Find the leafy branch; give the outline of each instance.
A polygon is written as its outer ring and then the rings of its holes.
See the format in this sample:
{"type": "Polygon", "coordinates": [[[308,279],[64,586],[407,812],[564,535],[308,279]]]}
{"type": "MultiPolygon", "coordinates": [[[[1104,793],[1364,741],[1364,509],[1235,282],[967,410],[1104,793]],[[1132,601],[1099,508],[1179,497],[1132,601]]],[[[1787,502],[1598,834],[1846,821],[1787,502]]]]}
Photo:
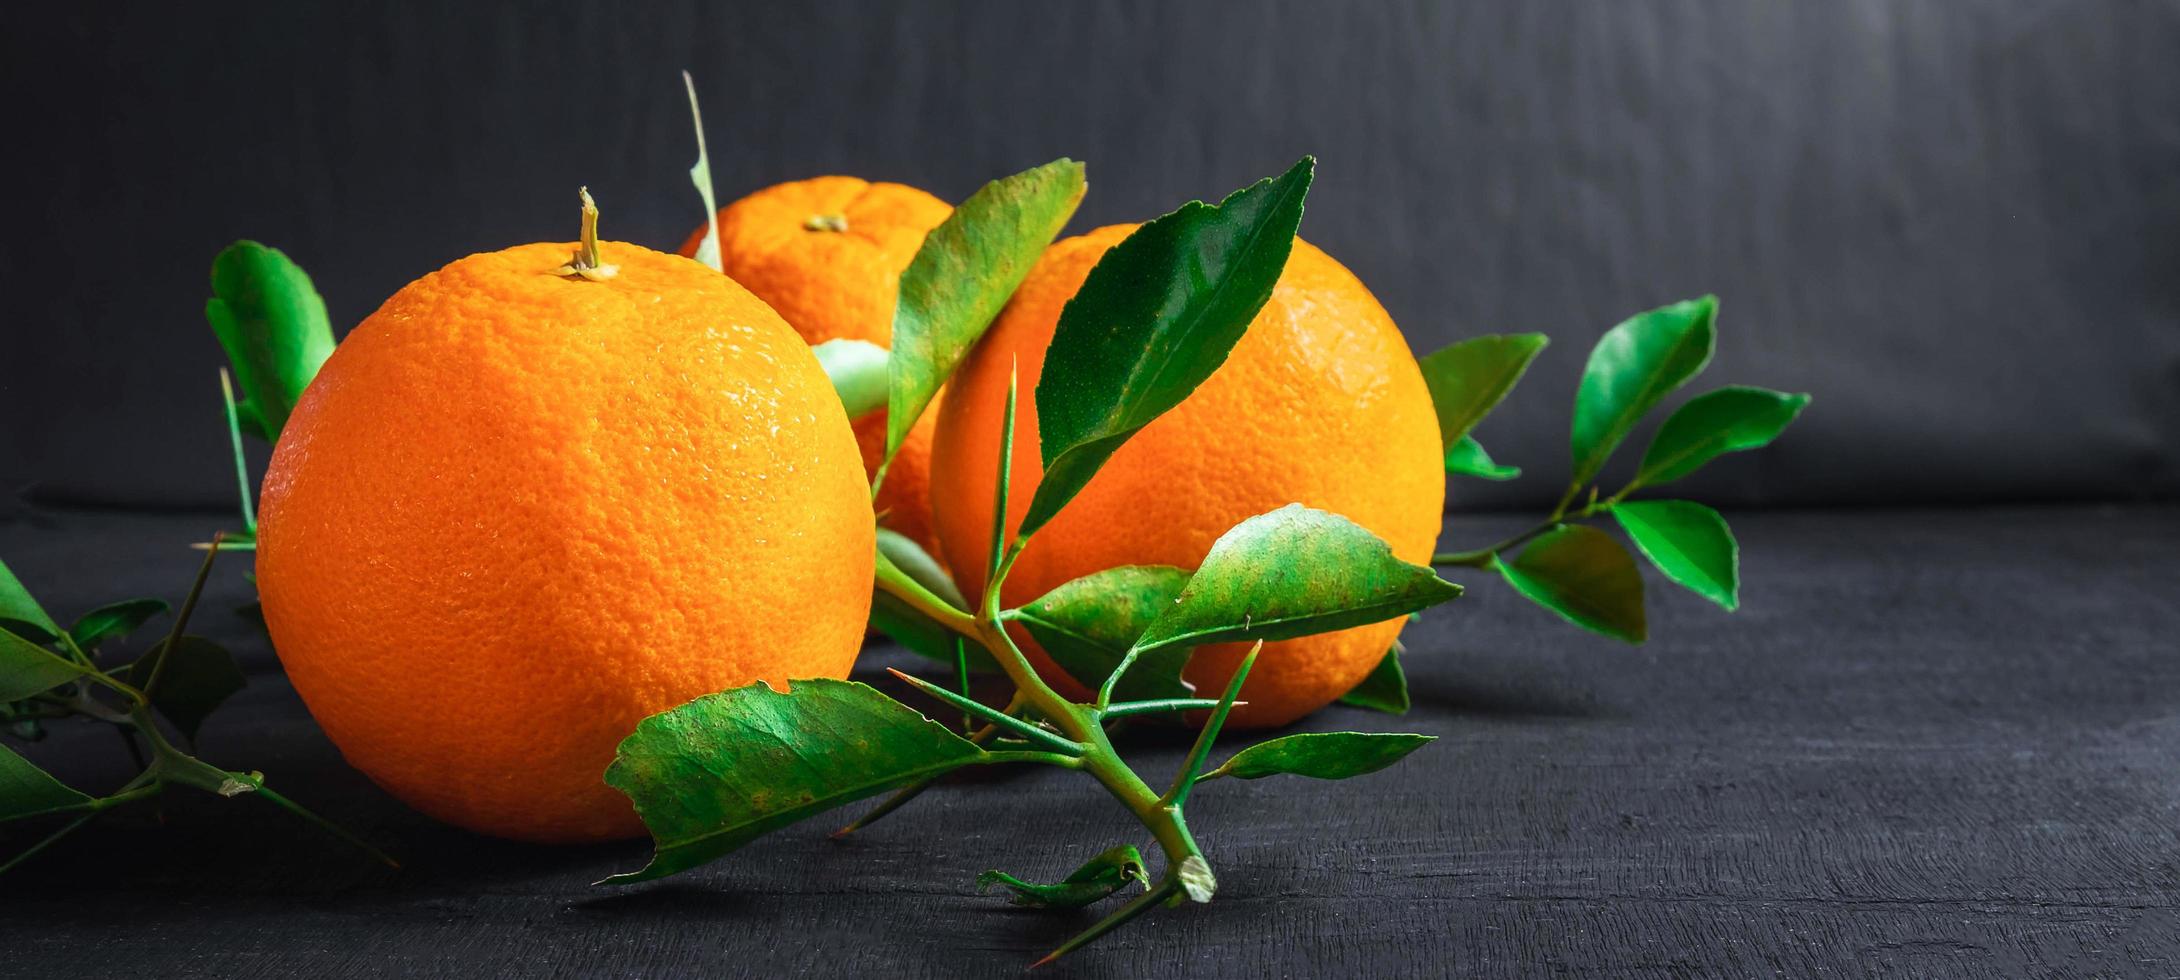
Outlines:
{"type": "MultiPolygon", "coordinates": [[[[1006,708],[989,707],[948,686],[899,674],[914,690],[982,725],[966,737],[865,685],[825,680],[796,681],[784,694],[759,685],[703,699],[648,719],[622,746],[606,780],[630,795],[657,844],[648,866],[610,882],[638,881],[686,870],[814,813],[891,790],[892,795],[841,833],[862,830],[962,766],[1032,762],[1084,773],[1119,801],[1159,846],[1164,864],[1154,880],[1131,844],[1111,849],[1052,886],[993,871],[978,881],[1004,885],[1021,905],[1079,908],[1140,882],[1146,889],[1039,961],[1050,962],[1163,903],[1210,902],[1217,888],[1213,867],[1188,822],[1185,808],[1200,781],[1287,773],[1341,779],[1385,767],[1429,740],[1421,736],[1301,735],[1272,740],[1213,767],[1208,758],[1263,642],[1402,617],[1460,594],[1428,568],[1399,561],[1381,539],[1341,516],[1293,505],[1245,520],[1216,541],[1195,571],[1148,566],[1107,569],[1010,609],[1001,588],[1037,530],[1064,507],[1128,438],[1184,399],[1219,367],[1269,296],[1292,244],[1315,162],[1306,158],[1284,174],[1240,190],[1217,205],[1194,203],[1144,225],[1104,256],[1062,312],[1051,349],[1082,371],[1046,374],[1035,392],[1044,469],[1036,487],[1012,487],[1012,449],[1020,392],[1010,381],[997,464],[994,537],[981,594],[967,598],[913,541],[881,533],[874,578],[873,624],[964,675],[973,657],[1005,674],[1015,691],[1006,708]],[[1209,713],[1183,767],[1156,790],[1112,744],[1109,730],[1126,719],[1182,712],[1209,713]],[[1196,645],[1255,641],[1219,698],[1198,697],[1179,677],[1196,645]],[[1062,696],[1039,674],[1012,635],[1014,625],[1030,631],[1096,698],[1081,703],[1062,696]],[[1027,493],[1027,516],[1008,535],[1009,498],[1027,493]]],[[[1081,198],[1081,165],[1061,161],[988,185],[931,234],[903,277],[890,366],[889,427],[905,432],[1081,198]],[[960,270],[997,270],[961,282],[960,270]]]]}
{"type": "MultiPolygon", "coordinates": [[[[1738,546],[1722,516],[1706,505],[1684,500],[1629,500],[1631,494],[1685,477],[1723,454],[1763,447],[1776,438],[1807,406],[1810,396],[1743,386],[1724,387],[1691,399],[1665,419],[1629,481],[1606,497],[1593,481],[1630,433],[1669,395],[1705,369],[1715,348],[1717,301],[1707,296],[1638,314],[1608,331],[1593,349],[1577,392],[1570,438],[1574,476],[1549,514],[1534,526],[1487,547],[1436,554],[1432,563],[1495,571],[1517,592],[1578,625],[1635,644],[1647,638],[1641,577],[1629,552],[1607,533],[1584,522],[1610,515],[1643,555],[1671,580],[1732,611],[1739,603],[1738,546]]],[[[1518,469],[1493,465],[1468,433],[1517,382],[1545,341],[1539,334],[1476,337],[1421,360],[1439,412],[1449,472],[1494,479],[1518,475],[1518,469]]]]}
{"type": "Polygon", "coordinates": [[[0,872],[14,868],[106,811],[183,786],[228,798],[249,794],[288,811],[392,866],[399,865],[374,847],[268,787],[262,773],[225,770],[186,752],[159,722],[161,718],[189,744],[207,716],[245,683],[231,655],[216,642],[185,632],[224,540],[216,536],[165,637],[132,661],[102,666],[99,655],[104,644],[122,639],[169,608],[157,599],[129,600],[98,607],[62,629],[4,564],[0,564],[0,718],[11,735],[28,741],[43,738],[46,723],[78,717],[113,726],[142,770],[112,794],[94,797],[61,782],[12,749],[0,744],[0,822],[65,815],[72,819],[0,865],[0,872]]]}

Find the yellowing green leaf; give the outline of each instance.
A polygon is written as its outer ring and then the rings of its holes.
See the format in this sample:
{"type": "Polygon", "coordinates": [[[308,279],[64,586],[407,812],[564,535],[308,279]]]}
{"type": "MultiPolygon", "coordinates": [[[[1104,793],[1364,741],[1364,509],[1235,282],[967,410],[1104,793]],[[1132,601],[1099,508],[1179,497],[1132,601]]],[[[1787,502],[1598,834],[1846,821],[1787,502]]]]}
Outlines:
{"type": "Polygon", "coordinates": [[[1730,611],[1738,607],[1738,547],[1725,520],[1714,509],[1694,502],[1675,500],[1621,502],[1612,513],[1640,551],[1668,578],[1730,611]]]}
{"type": "Polygon", "coordinates": [[[983,749],[865,684],[828,679],[794,680],[789,693],[779,693],[762,683],[707,696],[644,720],[623,743],[604,777],[607,784],[629,796],[655,841],[655,855],[644,869],[607,878],[605,883],[638,882],[678,873],[718,858],[761,836],[817,813],[986,759],[983,749]]]}
{"type": "Polygon", "coordinates": [[[1143,653],[1171,646],[1189,646],[1248,639],[1277,640],[1391,620],[1459,596],[1462,587],[1441,580],[1430,568],[1399,560],[1383,540],[1346,518],[1296,504],[1245,520],[1217,539],[1173,606],[1148,627],[1135,646],[1143,653]]]}
{"type": "Polygon", "coordinates": [[[1238,190],[1216,206],[1193,202],[1141,226],[1102,257],[1073,298],[1063,308],[1050,345],[1035,397],[1044,472],[1018,531],[1028,535],[1054,517],[1128,438],[1178,403],[1219,368],[1270,295],[1286,264],[1314,169],[1314,159],[1306,157],[1284,174],[1238,190]]]}
{"type": "Polygon", "coordinates": [[[959,205],[943,223],[931,232],[901,277],[893,325],[886,456],[889,461],[912,426],[1074,212],[1085,191],[1083,165],[1065,158],[989,183],[959,205]]]}

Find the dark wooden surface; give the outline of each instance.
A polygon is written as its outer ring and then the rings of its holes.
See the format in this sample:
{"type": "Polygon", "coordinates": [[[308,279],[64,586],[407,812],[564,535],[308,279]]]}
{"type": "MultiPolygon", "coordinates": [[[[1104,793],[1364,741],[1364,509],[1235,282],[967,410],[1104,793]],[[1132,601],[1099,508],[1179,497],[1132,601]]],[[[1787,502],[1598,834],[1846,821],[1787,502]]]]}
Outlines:
{"type": "MultiPolygon", "coordinates": [[[[1344,785],[1285,779],[1211,784],[1191,807],[1223,886],[1213,905],[1155,914],[1054,969],[1061,976],[2180,976],[2180,509],[2071,508],[1734,515],[1745,547],[1745,609],[1729,617],[1653,578],[1653,643],[1630,650],[1561,626],[1488,581],[1408,631],[1416,710],[1402,720],[1335,707],[1301,727],[1419,731],[1443,737],[1396,769],[1344,785]]],[[[399,854],[406,870],[384,871],[258,802],[197,797],[114,814],[0,881],[0,976],[597,976],[1008,976],[1089,918],[1013,912],[969,883],[987,866],[1046,877],[1133,833],[1130,821],[1086,780],[1055,770],[949,786],[852,842],[829,841],[830,818],[790,829],[698,873],[647,887],[603,891],[587,883],[643,861],[643,844],[553,850],[491,841],[430,824],[342,765],[233,607],[248,597],[239,560],[219,571],[202,627],[244,652],[252,685],[205,728],[203,752],[227,766],[264,769],[274,784],[399,854]]],[[[216,517],[41,511],[0,521],[0,552],[61,616],[113,597],[178,594],[216,517]]],[[[31,752],[94,791],[125,777],[121,746],[105,731],[66,727],[31,752]]],[[[1182,746],[1157,737],[1129,746],[1155,772],[1174,764],[1182,746]]],[[[1455,518],[1448,543],[1484,540],[1501,521],[1455,518]]],[[[31,831],[8,827],[0,844],[12,853],[31,831]]],[[[893,658],[874,651],[857,676],[893,658]]]]}

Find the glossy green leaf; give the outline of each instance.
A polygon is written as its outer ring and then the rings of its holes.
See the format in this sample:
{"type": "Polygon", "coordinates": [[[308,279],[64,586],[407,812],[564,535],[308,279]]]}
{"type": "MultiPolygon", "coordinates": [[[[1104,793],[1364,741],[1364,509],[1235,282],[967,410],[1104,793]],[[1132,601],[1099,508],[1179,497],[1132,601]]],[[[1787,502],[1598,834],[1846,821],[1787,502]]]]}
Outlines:
{"type": "Polygon", "coordinates": [[[1444,348],[1418,359],[1438,417],[1443,447],[1450,452],[1509,393],[1549,341],[1542,333],[1479,336],[1444,348]]]}
{"type": "Polygon", "coordinates": [[[1225,777],[1252,779],[1284,774],[1331,780],[1345,779],[1385,769],[1436,738],[1424,735],[1339,732],[1300,734],[1272,739],[1246,748],[1203,777],[1207,779],[1225,777]]]}
{"type": "Polygon", "coordinates": [[[960,204],[943,223],[931,232],[901,277],[893,327],[886,458],[890,459],[910,429],[1076,209],[1086,190],[1083,165],[1065,158],[989,183],[960,204]]]}
{"type": "Polygon", "coordinates": [[[1399,560],[1381,539],[1345,517],[1292,504],[1239,523],[1216,541],[1176,602],[1146,629],[1136,646],[1144,652],[1177,645],[1191,646],[1244,639],[1274,640],[1333,631],[1397,618],[1459,596],[1462,588],[1439,578],[1430,568],[1399,560]]]}
{"type": "Polygon", "coordinates": [[[206,317],[227,353],[244,397],[237,410],[244,423],[269,441],[276,439],[298,398],[336,346],[324,303],[306,274],[280,251],[246,239],[229,246],[216,257],[212,269],[213,298],[206,302],[206,317]]]}
{"type": "Polygon", "coordinates": [[[1401,661],[1403,646],[1396,640],[1371,673],[1339,699],[1341,703],[1395,715],[1405,715],[1411,705],[1401,661]]]}
{"type": "Polygon", "coordinates": [[[865,684],[827,679],[795,680],[789,693],[778,693],[762,683],[705,697],[644,720],[621,745],[604,781],[629,796],[654,839],[655,854],[645,869],[605,879],[608,884],[661,878],[712,861],[767,833],[823,811],[987,759],[984,751],[955,733],[865,684]]]}
{"type": "Polygon", "coordinates": [[[1055,884],[1031,883],[1001,871],[989,870],[977,876],[980,891],[997,885],[1009,890],[1011,904],[1032,908],[1073,909],[1081,908],[1103,899],[1132,883],[1148,884],[1142,855],[1134,845],[1120,845],[1098,855],[1055,884]]]}
{"type": "Polygon", "coordinates": [[[1671,392],[1687,382],[1707,365],[1715,344],[1716,298],[1707,296],[1638,314],[1609,330],[1593,349],[1577,392],[1571,434],[1575,487],[1592,480],[1639,420],[1671,392]]]}
{"type": "Polygon", "coordinates": [[[1615,506],[1612,513],[1640,551],[1668,578],[1730,611],[1738,607],[1738,546],[1724,518],[1709,506],[1682,500],[1625,501],[1615,506]]]}
{"type": "Polygon", "coordinates": [[[1501,465],[1496,463],[1472,436],[1464,436],[1445,452],[1445,467],[1448,473],[1495,481],[1505,481],[1518,478],[1522,472],[1519,467],[1501,465]]]}
{"type": "Polygon", "coordinates": [[[812,350],[844,406],[848,416],[852,419],[886,407],[888,382],[889,358],[886,349],[865,341],[849,339],[835,339],[814,346],[812,350]]]}
{"type": "Polygon", "coordinates": [[[187,737],[193,740],[206,717],[229,697],[243,688],[247,681],[232,655],[222,645],[200,636],[184,635],[169,650],[164,639],[141,656],[127,673],[126,681],[142,690],[150,680],[154,666],[163,655],[168,661],[160,674],[158,687],[151,692],[153,705],[187,737]]]}
{"type": "Polygon", "coordinates": [[[1687,476],[1722,454],[1759,448],[1771,442],[1796,418],[1811,400],[1808,394],[1789,394],[1755,387],[1729,386],[1694,397],[1669,416],[1644,454],[1633,486],[1657,485],[1687,476]]]}
{"type": "MultiPolygon", "coordinates": [[[[1069,581],[1012,613],[1013,620],[1023,625],[1052,660],[1083,686],[1094,690],[1104,683],[1152,621],[1172,606],[1191,576],[1186,571],[1169,566],[1119,566],[1069,581]]],[[[1191,648],[1180,646],[1139,658],[1115,686],[1116,698],[1126,701],[1186,698],[1195,690],[1182,679],[1191,648]]]]}
{"type": "Polygon", "coordinates": [[[0,562],[0,620],[10,620],[22,622],[37,627],[49,636],[58,637],[62,631],[60,627],[43,609],[4,562],[0,562]]]}
{"type": "Polygon", "coordinates": [[[141,598],[112,603],[87,612],[69,627],[68,634],[81,649],[89,650],[108,640],[124,638],[152,618],[167,611],[169,607],[165,601],[153,598],[141,598]]]}
{"type": "Polygon", "coordinates": [[[1019,530],[1026,535],[1050,521],[1129,437],[1183,400],[1223,363],[1271,294],[1290,253],[1315,163],[1306,156],[1286,173],[1237,191],[1215,206],[1193,202],[1141,226],[1103,256],[1062,311],[1044,363],[1065,368],[1044,371],[1035,391],[1043,474],[1019,530]]]}
{"type": "Polygon", "coordinates": [[[18,754],[4,746],[0,746],[0,822],[44,814],[89,808],[96,802],[93,798],[63,784],[18,754]]]}
{"type": "Polygon", "coordinates": [[[706,231],[699,243],[693,258],[716,271],[723,271],[717,227],[718,210],[712,176],[709,168],[704,127],[692,75],[685,69],[682,73],[686,89],[697,148],[697,158],[689,173],[691,180],[701,199],[706,217],[706,231]]]}
{"type": "Polygon", "coordinates": [[[11,632],[0,630],[0,701],[20,700],[52,689],[89,674],[83,667],[11,632]]]}
{"type": "Polygon", "coordinates": [[[1584,525],[1563,525],[1529,543],[1515,559],[1494,561],[1495,569],[1522,595],[1580,626],[1633,644],[1646,640],[1642,580],[1632,557],[1615,539],[1599,529],[1584,525]]]}

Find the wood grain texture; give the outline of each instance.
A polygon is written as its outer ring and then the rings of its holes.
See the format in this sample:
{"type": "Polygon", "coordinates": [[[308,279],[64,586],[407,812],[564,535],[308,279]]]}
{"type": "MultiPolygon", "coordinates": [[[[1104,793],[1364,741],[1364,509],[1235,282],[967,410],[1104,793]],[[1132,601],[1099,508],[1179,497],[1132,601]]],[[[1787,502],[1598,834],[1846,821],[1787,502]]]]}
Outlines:
{"type": "MultiPolygon", "coordinates": [[[[1746,550],[1745,609],[1732,617],[1652,576],[1654,642],[1637,650],[1579,633],[1487,581],[1410,629],[1407,665],[1417,707],[1403,720],[1335,706],[1299,730],[1411,730],[1443,737],[1395,768],[1341,787],[1299,780],[1220,781],[1191,805],[1222,882],[1214,904],[1154,915],[1062,964],[1055,976],[1085,976],[2169,977],[2180,974],[2180,508],[1732,514],[1746,550]]],[[[642,844],[555,850],[486,840],[428,823],[340,764],[243,620],[219,618],[248,595],[239,562],[220,571],[201,624],[245,652],[252,686],[204,729],[208,756],[268,772],[274,785],[395,851],[408,870],[380,870],[276,812],[242,801],[177,797],[159,828],[147,807],[108,817],[0,882],[0,976],[280,977],[591,975],[1006,977],[1089,919],[1021,912],[970,885],[984,867],[1054,877],[1109,845],[1141,836],[1095,787],[1066,773],[982,774],[944,787],[848,843],[825,839],[832,822],[802,825],[674,882],[607,892],[586,883],[643,862],[642,844]]],[[[123,594],[173,595],[188,579],[198,541],[221,519],[40,511],[0,524],[0,553],[62,618],[123,594]]],[[[30,751],[77,785],[100,790],[124,777],[120,748],[107,733],[72,725],[30,751]]],[[[1186,744],[1154,735],[1126,745],[1153,772],[1176,764],[1186,744]]],[[[1449,545],[1488,539],[1501,521],[1457,518],[1449,545]]],[[[857,673],[868,680],[897,658],[878,652],[857,673]]],[[[21,847],[28,831],[7,829],[0,850],[21,847]]]]}

